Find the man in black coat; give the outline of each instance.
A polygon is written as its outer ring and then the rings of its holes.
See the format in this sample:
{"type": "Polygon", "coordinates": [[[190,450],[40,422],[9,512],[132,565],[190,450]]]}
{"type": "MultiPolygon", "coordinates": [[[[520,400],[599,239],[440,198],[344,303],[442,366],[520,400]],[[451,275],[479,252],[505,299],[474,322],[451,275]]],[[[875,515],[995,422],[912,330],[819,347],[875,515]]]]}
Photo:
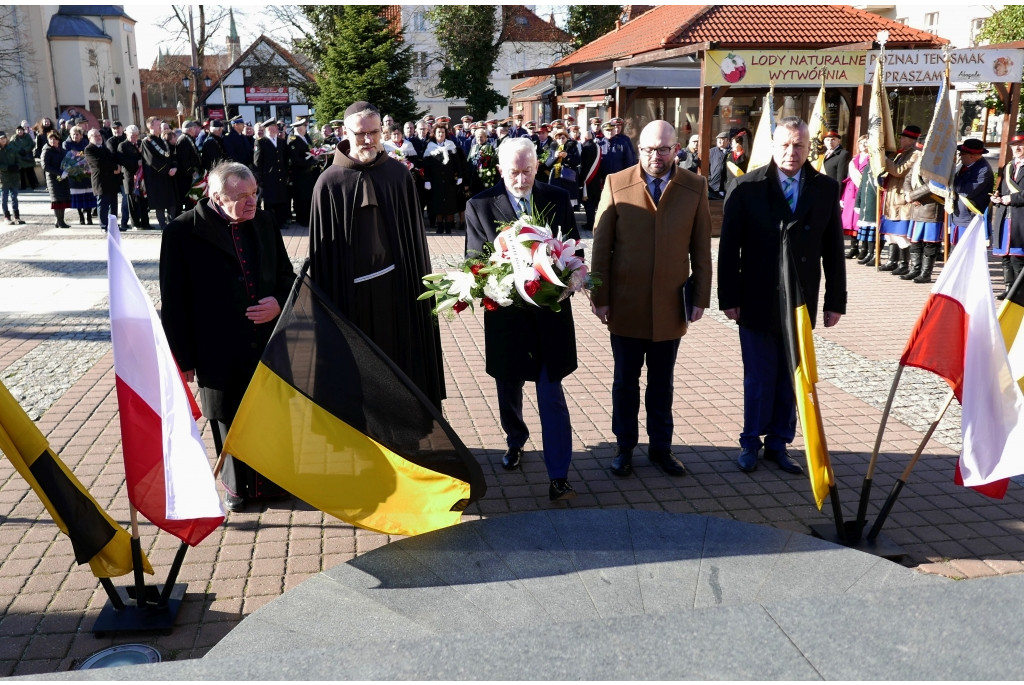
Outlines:
{"type": "Polygon", "coordinates": [[[231,159],[224,146],[223,121],[219,120],[211,120],[209,133],[200,143],[197,137],[196,144],[199,149],[204,172],[209,173],[219,162],[231,159]]]}
{"type": "Polygon", "coordinates": [[[160,229],[166,228],[169,220],[175,218],[178,212],[177,192],[174,177],[177,173],[176,160],[173,147],[160,136],[163,121],[158,117],[151,117],[148,123],[150,135],[143,140],[141,148],[144,178],[148,204],[150,208],[155,210],[160,229]]]}
{"type": "MultiPolygon", "coordinates": [[[[544,458],[550,481],[549,496],[552,501],[576,495],[567,478],[572,452],[571,422],[560,382],[577,368],[575,334],[571,303],[567,298],[558,313],[542,308],[510,306],[484,312],[486,372],[495,378],[502,428],[506,432],[508,449],[501,462],[506,470],[518,469],[529,432],[522,415],[522,394],[525,381],[535,381],[542,429],[544,458]]],[[[529,138],[508,139],[499,150],[499,168],[503,182],[475,196],[467,204],[466,254],[471,257],[482,251],[484,244],[495,240],[498,225],[514,222],[525,210],[535,216],[544,216],[555,236],[560,231],[566,239],[580,239],[567,193],[558,187],[534,182],[538,166],[535,146],[529,138]]]]}
{"type": "Polygon", "coordinates": [[[288,137],[289,172],[296,223],[303,227],[308,227],[312,193],[320,171],[317,161],[309,153],[313,143],[307,133],[307,119],[299,118],[294,122],[292,135],[288,137]]]}
{"type": "Polygon", "coordinates": [[[988,163],[982,158],[987,151],[982,140],[970,138],[956,148],[960,154],[960,164],[954,174],[953,186],[956,196],[955,209],[951,217],[952,223],[951,244],[955,245],[975,216],[982,215],[986,212],[995,183],[994,175],[988,163]]]}
{"type": "Polygon", "coordinates": [[[780,122],[773,136],[773,162],[741,176],[725,205],[718,263],[718,288],[720,307],[728,318],[738,322],[744,373],[744,418],[738,467],[747,473],[756,469],[762,443],[766,460],[774,461],[787,473],[802,473],[802,467],[787,454],[786,447],[795,436],[796,414],[792,375],[781,330],[779,267],[781,230],[787,231],[812,327],[815,321],[821,271],[825,273],[824,326],[833,327],[845,311],[847,295],[838,183],[807,164],[809,136],[806,124],[797,117],[787,117],[780,122]]]}
{"type": "Polygon", "coordinates": [[[836,130],[829,130],[825,135],[823,140],[826,151],[824,158],[822,171],[831,178],[840,184],[847,178],[851,156],[849,152],[843,148],[840,142],[839,135],[836,130]]]}
{"type": "Polygon", "coordinates": [[[186,197],[194,181],[202,176],[204,172],[200,152],[195,142],[195,138],[201,130],[200,124],[193,120],[186,120],[183,125],[183,133],[176,143],[175,151],[178,167],[178,173],[176,177],[179,195],[185,208],[191,209],[196,203],[186,197]]]}
{"type": "Polygon", "coordinates": [[[269,120],[264,123],[264,136],[257,141],[254,151],[254,170],[260,186],[263,208],[272,214],[279,230],[287,223],[290,214],[288,192],[288,151],[287,144],[279,139],[279,130],[276,120],[269,120]]]}
{"type": "MultiPolygon", "coordinates": [[[[123,191],[128,201],[128,205],[132,225],[136,230],[150,229],[147,197],[140,187],[140,181],[137,177],[138,172],[142,167],[142,159],[139,127],[133,124],[125,128],[126,140],[118,146],[117,155],[117,160],[122,171],[123,191]]],[[[125,230],[128,218],[122,216],[121,227],[125,230]]]]}
{"type": "MultiPolygon", "coordinates": [[[[257,209],[257,185],[250,169],[240,164],[230,163],[219,166],[209,177],[209,197],[171,222],[162,236],[160,266],[162,322],[170,348],[188,381],[198,380],[204,415],[210,420],[216,450],[220,454],[225,437],[292,286],[295,275],[282,238],[269,215],[257,209]]],[[[221,476],[227,491],[225,503],[229,511],[239,511],[249,499],[282,495],[281,489],[241,462],[227,456],[221,476]]]]}
{"type": "Polygon", "coordinates": [[[117,198],[118,188],[121,184],[121,171],[116,158],[105,145],[101,132],[97,129],[90,129],[89,134],[89,143],[85,148],[83,152],[90,171],[93,193],[97,198],[99,209],[99,219],[102,230],[107,231],[109,213],[117,217],[117,198]]]}
{"type": "Polygon", "coordinates": [[[231,160],[251,167],[253,154],[253,142],[245,136],[245,123],[242,115],[238,115],[229,120],[230,128],[223,137],[222,142],[225,153],[231,160]]]}
{"type": "MultiPolygon", "coordinates": [[[[103,143],[113,155],[117,161],[118,157],[118,148],[127,138],[124,127],[120,121],[113,121],[112,128],[113,135],[103,143]]],[[[124,188],[124,183],[120,182],[118,190],[120,197],[120,206],[121,210],[120,219],[120,230],[123,232],[129,230],[129,206],[128,197],[125,193],[124,188]]]]}
{"type": "Polygon", "coordinates": [[[709,154],[709,199],[723,199],[725,195],[725,186],[727,178],[726,161],[730,153],[730,142],[731,138],[728,131],[721,131],[716,138],[716,146],[710,149],[709,154]]]}

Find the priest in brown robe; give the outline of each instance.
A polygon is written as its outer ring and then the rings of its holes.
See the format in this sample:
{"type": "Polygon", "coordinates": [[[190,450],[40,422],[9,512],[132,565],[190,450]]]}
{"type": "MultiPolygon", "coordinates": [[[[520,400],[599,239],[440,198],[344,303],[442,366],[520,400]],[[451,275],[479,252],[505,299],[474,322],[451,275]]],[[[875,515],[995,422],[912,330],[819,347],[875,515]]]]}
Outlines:
{"type": "Polygon", "coordinates": [[[314,188],[310,216],[310,276],[341,313],[365,333],[424,393],[439,410],[445,394],[439,331],[428,300],[416,300],[423,290],[422,277],[432,271],[414,178],[404,165],[388,156],[383,149],[381,115],[372,104],[361,101],[353,104],[345,111],[345,135],[335,152],[333,163],[321,174],[314,188]]]}

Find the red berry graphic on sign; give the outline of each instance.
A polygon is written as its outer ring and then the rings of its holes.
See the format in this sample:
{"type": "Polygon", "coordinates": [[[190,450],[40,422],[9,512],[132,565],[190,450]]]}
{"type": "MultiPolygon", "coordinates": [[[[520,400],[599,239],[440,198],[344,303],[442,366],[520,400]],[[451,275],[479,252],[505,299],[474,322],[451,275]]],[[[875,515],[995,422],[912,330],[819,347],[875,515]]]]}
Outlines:
{"type": "Polygon", "coordinates": [[[723,78],[729,83],[737,83],[746,75],[746,67],[745,63],[741,57],[730,53],[722,63],[721,68],[723,78]]]}

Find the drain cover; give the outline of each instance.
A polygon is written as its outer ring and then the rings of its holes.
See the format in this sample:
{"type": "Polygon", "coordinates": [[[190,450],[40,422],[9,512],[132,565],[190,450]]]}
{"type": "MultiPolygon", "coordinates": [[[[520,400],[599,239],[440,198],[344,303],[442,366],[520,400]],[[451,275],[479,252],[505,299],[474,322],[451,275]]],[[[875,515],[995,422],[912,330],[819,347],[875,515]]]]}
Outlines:
{"type": "Polygon", "coordinates": [[[142,644],[126,644],[108,648],[88,657],[76,670],[88,670],[112,667],[157,663],[161,661],[160,653],[152,647],[142,644]]]}

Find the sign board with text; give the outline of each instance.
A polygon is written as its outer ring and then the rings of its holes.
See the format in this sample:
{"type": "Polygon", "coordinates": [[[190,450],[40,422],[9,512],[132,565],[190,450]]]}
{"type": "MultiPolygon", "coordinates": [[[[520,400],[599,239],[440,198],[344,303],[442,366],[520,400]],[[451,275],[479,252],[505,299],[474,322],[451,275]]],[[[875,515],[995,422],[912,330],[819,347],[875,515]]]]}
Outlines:
{"type": "Polygon", "coordinates": [[[289,102],[289,87],[245,87],[245,101],[248,103],[274,103],[283,104],[289,102]]]}
{"type": "Polygon", "coordinates": [[[866,63],[866,51],[761,50],[710,50],[706,52],[706,86],[766,87],[773,82],[777,86],[820,86],[824,77],[825,86],[856,86],[862,82],[866,63]]]}
{"type": "MultiPolygon", "coordinates": [[[[1002,82],[1021,82],[1024,63],[1024,50],[979,48],[955,50],[951,51],[950,72],[950,82],[955,83],[1002,82]]],[[[916,85],[927,86],[939,86],[943,80],[945,65],[942,50],[887,50],[883,74],[884,86],[916,85]]],[[[871,83],[878,60],[878,51],[867,52],[867,63],[863,83],[871,83]]]]}

